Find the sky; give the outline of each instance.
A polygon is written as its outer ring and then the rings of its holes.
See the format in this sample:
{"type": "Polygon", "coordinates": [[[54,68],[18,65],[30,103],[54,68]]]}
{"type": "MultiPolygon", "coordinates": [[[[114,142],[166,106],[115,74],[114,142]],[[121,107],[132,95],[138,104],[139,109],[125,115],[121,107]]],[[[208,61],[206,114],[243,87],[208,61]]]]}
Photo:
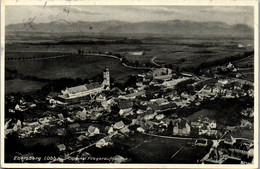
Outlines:
{"type": "Polygon", "coordinates": [[[5,25],[20,23],[30,22],[39,23],[43,23],[55,21],[67,21],[69,22],[84,21],[88,22],[99,21],[115,20],[131,22],[154,21],[181,20],[186,20],[202,22],[207,21],[217,21],[224,22],[231,25],[234,24],[246,24],[253,27],[254,22],[253,16],[254,12],[253,7],[238,7],[207,6],[97,6],[50,6],[46,5],[42,6],[22,5],[24,6],[6,6],[5,10],[6,12],[5,25]]]}

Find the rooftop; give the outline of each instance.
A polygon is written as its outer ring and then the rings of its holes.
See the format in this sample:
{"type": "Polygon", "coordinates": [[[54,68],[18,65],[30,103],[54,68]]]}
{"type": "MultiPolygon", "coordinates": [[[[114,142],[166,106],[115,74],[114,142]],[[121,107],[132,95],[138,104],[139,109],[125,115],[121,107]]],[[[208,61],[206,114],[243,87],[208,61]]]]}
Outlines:
{"type": "Polygon", "coordinates": [[[96,83],[87,84],[74,87],[68,88],[67,87],[67,91],[71,94],[74,94],[90,90],[101,87],[101,86],[98,82],[94,82],[96,83]]]}

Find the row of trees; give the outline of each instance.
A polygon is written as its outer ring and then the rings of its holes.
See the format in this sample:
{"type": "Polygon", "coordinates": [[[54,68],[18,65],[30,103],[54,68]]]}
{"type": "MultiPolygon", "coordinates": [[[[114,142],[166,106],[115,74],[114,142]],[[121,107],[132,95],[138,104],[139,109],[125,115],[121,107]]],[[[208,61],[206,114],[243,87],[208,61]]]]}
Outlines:
{"type": "MultiPolygon", "coordinates": [[[[46,58],[47,57],[48,58],[53,57],[54,58],[58,56],[56,55],[51,55],[47,56],[37,56],[39,57],[34,56],[28,57],[29,56],[25,57],[6,57],[5,60],[31,60],[35,59],[46,58]]],[[[63,53],[59,54],[62,55],[66,55],[63,53]]],[[[69,54],[71,53],[67,53],[67,55],[69,54]]]]}

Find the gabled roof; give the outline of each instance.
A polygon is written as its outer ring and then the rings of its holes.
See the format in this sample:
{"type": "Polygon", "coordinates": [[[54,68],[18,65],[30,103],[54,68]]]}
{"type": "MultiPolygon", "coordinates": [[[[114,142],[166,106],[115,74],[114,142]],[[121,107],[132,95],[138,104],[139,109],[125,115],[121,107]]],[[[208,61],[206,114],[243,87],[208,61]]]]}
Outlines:
{"type": "Polygon", "coordinates": [[[125,95],[127,97],[133,97],[140,96],[146,93],[144,92],[146,91],[138,91],[140,92],[136,92],[125,95]]]}
{"type": "Polygon", "coordinates": [[[94,82],[96,83],[87,84],[74,87],[68,88],[67,87],[67,91],[71,94],[73,94],[83,92],[97,88],[101,87],[101,86],[98,82],[94,82]]]}
{"type": "Polygon", "coordinates": [[[126,125],[122,122],[124,121],[118,121],[120,122],[116,122],[113,127],[116,129],[120,129],[124,127],[126,125]]]}
{"type": "Polygon", "coordinates": [[[119,108],[122,109],[132,108],[133,106],[133,102],[132,102],[128,100],[122,100],[120,101],[119,102],[119,108]]]}
{"type": "Polygon", "coordinates": [[[71,94],[73,94],[83,92],[88,90],[85,85],[81,85],[79,86],[68,88],[67,87],[67,91],[71,94]]]}
{"type": "Polygon", "coordinates": [[[75,124],[71,124],[67,127],[72,128],[77,128],[81,126],[77,123],[73,123],[75,124]]]}

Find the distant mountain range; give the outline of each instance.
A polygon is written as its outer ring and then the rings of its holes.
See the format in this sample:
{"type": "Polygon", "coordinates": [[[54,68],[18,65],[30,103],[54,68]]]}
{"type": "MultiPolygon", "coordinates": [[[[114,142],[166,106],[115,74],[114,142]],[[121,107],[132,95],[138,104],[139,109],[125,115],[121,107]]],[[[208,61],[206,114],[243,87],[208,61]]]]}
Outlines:
{"type": "Polygon", "coordinates": [[[145,34],[168,35],[205,35],[228,36],[237,36],[241,37],[248,36],[253,36],[253,29],[247,25],[241,24],[229,25],[223,22],[205,22],[183,21],[180,20],[162,21],[136,22],[137,23],[118,21],[111,21],[89,22],[80,22],[82,21],[74,22],[70,22],[61,20],[53,22],[45,23],[29,23],[11,24],[6,26],[6,31],[21,31],[44,32],[60,33],[65,32],[67,33],[72,32],[92,33],[115,34],[145,34]]]}

